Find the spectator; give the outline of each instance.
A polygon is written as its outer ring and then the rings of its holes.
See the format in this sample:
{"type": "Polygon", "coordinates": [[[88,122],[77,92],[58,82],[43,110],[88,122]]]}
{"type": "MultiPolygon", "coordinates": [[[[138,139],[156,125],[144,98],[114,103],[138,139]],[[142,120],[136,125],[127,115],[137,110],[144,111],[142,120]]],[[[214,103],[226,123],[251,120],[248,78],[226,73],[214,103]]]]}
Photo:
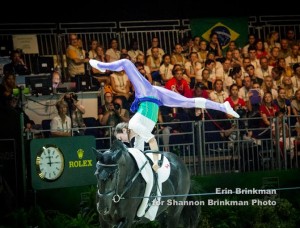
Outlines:
{"type": "MultiPolygon", "coordinates": [[[[104,108],[103,109],[104,113],[102,113],[101,120],[99,115],[100,124],[103,126],[109,126],[113,128],[119,123],[124,122],[128,122],[130,117],[129,111],[127,109],[123,108],[123,103],[121,98],[115,98],[113,102],[109,102],[111,101],[111,94],[107,93],[105,95],[106,103],[104,108]]],[[[106,132],[104,136],[108,136],[108,132],[106,132]]]]}
{"type": "Polygon", "coordinates": [[[149,55],[147,56],[146,65],[149,67],[153,81],[160,85],[161,81],[161,77],[159,71],[160,66],[162,61],[162,56],[159,55],[159,48],[157,47],[153,47],[151,50],[151,55],[149,55]]]}
{"type": "Polygon", "coordinates": [[[255,46],[256,40],[256,38],[254,34],[249,34],[248,37],[248,43],[243,47],[242,52],[243,57],[248,57],[248,50],[249,46],[255,46]]]}
{"type": "Polygon", "coordinates": [[[89,59],[84,57],[85,56],[81,49],[79,40],[76,34],[70,34],[69,39],[70,44],[69,45],[66,51],[67,62],[68,72],[68,76],[72,82],[73,80],[74,82],[76,74],[77,75],[84,75],[85,73],[85,63],[88,63],[89,59]]]}
{"type": "Polygon", "coordinates": [[[118,40],[116,38],[112,38],[110,41],[110,48],[108,49],[107,50],[105,54],[105,59],[106,57],[107,62],[112,62],[120,59],[121,52],[120,51],[118,45],[118,40]]]}
{"type": "Polygon", "coordinates": [[[197,52],[191,52],[189,56],[189,60],[185,63],[185,71],[190,80],[190,83],[191,87],[194,87],[196,80],[197,79],[195,79],[198,74],[202,74],[201,73],[202,64],[199,61],[197,52]]]}
{"type": "Polygon", "coordinates": [[[160,67],[159,70],[160,75],[163,83],[164,83],[171,79],[173,76],[172,72],[174,65],[171,64],[171,56],[168,54],[164,54],[162,58],[162,62],[160,67]]]}
{"type": "Polygon", "coordinates": [[[276,47],[278,48],[278,52],[281,47],[279,41],[278,43],[279,37],[279,33],[276,31],[271,31],[268,35],[266,41],[264,43],[265,50],[270,54],[271,54],[273,48],[276,47]]]}
{"type": "Polygon", "coordinates": [[[214,32],[212,32],[209,37],[210,39],[210,41],[208,47],[208,52],[213,52],[215,56],[215,60],[219,58],[222,58],[223,57],[222,52],[222,48],[219,42],[218,38],[218,34],[214,32]]]}
{"type": "Polygon", "coordinates": [[[255,69],[255,75],[260,78],[264,79],[265,76],[271,76],[271,74],[273,66],[270,66],[268,62],[268,58],[266,56],[262,56],[261,58],[260,56],[260,67],[255,69]]]}
{"type": "Polygon", "coordinates": [[[192,97],[192,92],[189,85],[188,84],[183,78],[183,70],[179,69],[175,69],[173,73],[174,77],[169,80],[165,85],[165,88],[171,90],[184,96],[190,98],[192,97]]]}
{"type": "Polygon", "coordinates": [[[257,39],[255,46],[256,48],[256,58],[260,60],[262,57],[266,57],[266,58],[268,57],[268,53],[265,50],[263,42],[261,39],[257,39]]]}
{"type": "Polygon", "coordinates": [[[173,53],[171,55],[171,64],[173,65],[177,64],[182,65],[180,66],[184,68],[184,66],[187,61],[187,60],[184,55],[183,53],[182,55],[183,48],[181,44],[177,43],[174,48],[173,53]]]}
{"type": "Polygon", "coordinates": [[[98,47],[98,41],[96,39],[92,39],[90,42],[90,49],[88,53],[89,59],[93,59],[97,56],[96,49],[97,45],[98,47]]]}
{"type": "Polygon", "coordinates": [[[139,54],[144,55],[144,53],[140,50],[139,49],[138,41],[136,39],[132,39],[130,42],[128,53],[128,55],[129,55],[132,62],[134,63],[136,62],[136,58],[139,54]]]}
{"type": "Polygon", "coordinates": [[[208,53],[207,46],[207,42],[205,40],[201,40],[203,41],[200,41],[199,51],[196,53],[198,53],[198,57],[200,64],[201,62],[202,67],[204,67],[204,64],[207,58],[208,53]]]}
{"type": "Polygon", "coordinates": [[[229,96],[227,92],[223,90],[223,81],[220,79],[216,79],[213,85],[213,90],[214,91],[210,92],[209,97],[212,101],[219,103],[224,103],[226,98],[229,96]]]}
{"type": "Polygon", "coordinates": [[[53,93],[56,93],[57,91],[57,89],[61,83],[61,77],[60,72],[56,71],[55,70],[52,74],[52,83],[53,93]]]}
{"type": "Polygon", "coordinates": [[[5,107],[9,106],[9,102],[11,101],[11,98],[13,94],[13,89],[17,88],[16,81],[16,77],[14,74],[10,73],[11,74],[5,74],[0,85],[0,106],[5,107]]]}
{"type": "Polygon", "coordinates": [[[84,135],[85,127],[86,127],[84,122],[83,119],[83,115],[85,112],[85,108],[78,100],[78,98],[76,94],[72,93],[68,93],[64,95],[64,100],[67,102],[68,106],[68,111],[69,115],[71,118],[71,125],[73,129],[73,135],[77,136],[80,135],[84,135]]]}
{"type": "Polygon", "coordinates": [[[271,93],[269,92],[265,92],[262,100],[262,104],[260,106],[260,114],[262,118],[261,125],[262,129],[263,128],[271,127],[273,118],[275,117],[276,112],[280,111],[277,105],[273,103],[273,98],[271,93]]]}
{"type": "Polygon", "coordinates": [[[135,62],[135,65],[140,73],[152,84],[152,77],[150,73],[147,73],[146,69],[145,71],[145,65],[141,62],[135,62]]]}
{"type": "Polygon", "coordinates": [[[68,104],[62,99],[63,100],[59,100],[56,104],[56,106],[58,113],[58,115],[54,117],[51,121],[50,126],[51,132],[51,136],[56,137],[66,137],[71,136],[71,119],[68,115],[67,117],[68,109],[68,104]]]}
{"type": "Polygon", "coordinates": [[[6,74],[24,75],[28,75],[32,73],[26,65],[24,61],[21,57],[21,54],[19,50],[15,50],[13,51],[12,51],[10,56],[11,62],[7,64],[4,65],[3,69],[3,73],[6,74]]]}
{"type": "Polygon", "coordinates": [[[279,107],[279,111],[283,113],[287,116],[289,117],[291,114],[291,100],[287,99],[286,97],[286,93],[285,89],[281,88],[279,88],[278,91],[278,98],[273,100],[274,104],[275,104],[279,107]]]}
{"type": "Polygon", "coordinates": [[[206,90],[210,93],[213,89],[213,83],[209,80],[210,76],[210,69],[206,68],[205,67],[202,71],[202,79],[200,79],[196,78],[197,82],[196,84],[201,82],[201,83],[206,90]]]}
{"type": "Polygon", "coordinates": [[[162,56],[166,53],[165,52],[162,48],[159,47],[159,41],[157,37],[154,37],[152,38],[151,47],[147,49],[146,54],[148,56],[153,55],[152,50],[152,48],[157,48],[158,50],[158,56],[161,60],[162,56]]]}

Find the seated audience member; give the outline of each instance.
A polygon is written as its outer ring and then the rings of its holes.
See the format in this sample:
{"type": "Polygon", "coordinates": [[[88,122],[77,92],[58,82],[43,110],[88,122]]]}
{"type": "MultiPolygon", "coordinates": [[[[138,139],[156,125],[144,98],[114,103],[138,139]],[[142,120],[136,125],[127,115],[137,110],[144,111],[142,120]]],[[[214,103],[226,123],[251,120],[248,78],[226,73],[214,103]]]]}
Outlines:
{"type": "Polygon", "coordinates": [[[207,88],[203,83],[199,82],[197,83],[196,83],[194,88],[193,91],[193,97],[202,97],[208,99],[209,99],[209,94],[207,90],[207,88]]]}
{"type": "Polygon", "coordinates": [[[226,98],[229,96],[227,92],[223,90],[223,81],[220,79],[216,79],[213,85],[214,90],[210,92],[209,97],[211,100],[220,103],[224,103],[226,98]]]}
{"type": "Polygon", "coordinates": [[[113,72],[110,76],[111,86],[114,97],[121,97],[123,101],[124,106],[126,107],[128,106],[133,94],[132,94],[131,90],[132,86],[125,71],[123,70],[124,71],[117,72],[113,72]]]}
{"type": "Polygon", "coordinates": [[[280,87],[275,86],[274,80],[273,80],[272,76],[265,76],[264,79],[264,81],[261,87],[261,91],[263,96],[263,93],[267,92],[271,92],[273,99],[277,99],[278,95],[278,91],[276,90],[280,87]]]}
{"type": "Polygon", "coordinates": [[[294,98],[291,102],[292,115],[293,115],[297,116],[297,120],[299,123],[300,125],[300,89],[297,89],[295,93],[294,98]]]}
{"type": "MultiPolygon", "coordinates": [[[[285,98],[290,99],[290,100],[293,99],[295,92],[298,88],[295,87],[292,82],[291,77],[284,75],[282,78],[282,82],[281,87],[284,88],[285,92],[286,93],[285,98]]],[[[279,95],[279,90],[278,92],[278,97],[279,95]]]]}
{"type": "MultiPolygon", "coordinates": [[[[206,86],[200,82],[196,83],[194,88],[193,91],[193,97],[202,97],[206,99],[209,99],[209,92],[207,90],[206,86]]],[[[198,120],[196,119],[201,120],[202,116],[201,114],[204,114],[204,110],[199,108],[195,108],[195,109],[188,112],[193,119],[198,120]],[[197,118],[199,117],[200,119],[197,118]]]]}
{"type": "Polygon", "coordinates": [[[70,93],[68,93],[64,95],[64,100],[67,102],[68,106],[68,113],[70,117],[71,115],[71,125],[73,129],[73,135],[77,135],[76,136],[80,135],[84,135],[85,128],[86,126],[83,120],[83,115],[85,112],[85,108],[78,100],[78,98],[76,94],[70,93]]]}
{"type": "Polygon", "coordinates": [[[136,39],[132,39],[130,42],[128,53],[128,55],[129,55],[132,62],[135,63],[136,61],[136,59],[139,54],[144,55],[144,53],[140,50],[138,49],[139,47],[138,41],[136,39]]]}
{"type": "Polygon", "coordinates": [[[151,73],[150,68],[146,65],[145,60],[145,56],[142,54],[138,54],[136,57],[136,62],[141,62],[144,66],[144,70],[145,68],[146,73],[151,75],[151,73]]]}
{"type": "MultiPolygon", "coordinates": [[[[181,44],[180,43],[176,43],[173,52],[171,55],[171,63],[172,65],[179,64],[183,69],[184,67],[184,66],[187,61],[187,60],[182,52],[183,52],[183,48],[181,44]]],[[[206,54],[205,55],[206,57],[206,54]]]]}
{"type": "Polygon", "coordinates": [[[109,42],[109,44],[110,44],[108,49],[106,50],[105,54],[105,58],[107,62],[111,62],[116,61],[120,59],[121,51],[119,49],[119,44],[117,38],[111,38],[109,42]]]}
{"type": "Polygon", "coordinates": [[[86,58],[85,54],[83,51],[81,42],[77,35],[78,34],[69,34],[69,45],[67,48],[66,52],[68,79],[69,77],[70,81],[75,81],[75,76],[78,75],[84,75],[85,73],[85,65],[89,63],[89,58],[86,58]]]}
{"type": "MultiPolygon", "coordinates": [[[[110,93],[106,93],[105,96],[105,104],[102,110],[102,112],[99,116],[100,125],[105,126],[111,126],[112,128],[116,127],[117,124],[123,122],[128,122],[130,118],[130,115],[128,110],[124,108],[123,107],[123,103],[121,98],[115,98],[112,102],[112,94],[110,93]]],[[[108,136],[109,131],[106,131],[105,136],[108,136]]]]}
{"type": "Polygon", "coordinates": [[[53,92],[56,93],[57,91],[57,89],[61,83],[61,76],[59,72],[58,71],[54,71],[52,74],[52,84],[53,92]]]}
{"type": "Polygon", "coordinates": [[[210,74],[210,70],[206,68],[204,68],[201,73],[202,77],[203,78],[199,80],[197,79],[196,78],[197,83],[200,83],[201,82],[204,87],[205,87],[208,92],[211,92],[213,89],[213,83],[209,80],[210,74]]]}
{"type": "Polygon", "coordinates": [[[272,123],[274,117],[275,119],[275,115],[279,110],[278,106],[275,104],[273,104],[273,98],[271,93],[269,92],[265,92],[263,96],[262,102],[259,109],[262,120],[261,121],[260,126],[263,130],[264,133],[259,135],[261,135],[261,137],[267,137],[271,134],[269,133],[271,132],[265,131],[266,128],[270,130],[272,123]]]}
{"type": "Polygon", "coordinates": [[[151,74],[146,71],[145,69],[145,65],[141,62],[135,62],[135,65],[139,72],[152,84],[152,78],[151,74]]]}
{"type": "Polygon", "coordinates": [[[99,102],[98,111],[98,118],[99,124],[103,125],[101,123],[104,113],[106,113],[110,108],[110,104],[112,104],[113,100],[113,95],[111,91],[105,91],[104,94],[104,100],[103,105],[99,105],[101,104],[99,102]]]}
{"type": "Polygon", "coordinates": [[[190,98],[192,97],[192,92],[189,85],[188,84],[183,78],[183,70],[179,69],[175,69],[173,73],[174,77],[169,80],[165,85],[165,88],[171,90],[184,96],[190,98]]]}
{"type": "Polygon", "coordinates": [[[24,123],[24,130],[25,132],[29,132],[34,128],[36,127],[34,121],[30,119],[28,115],[25,112],[18,104],[19,100],[18,98],[14,96],[10,96],[9,104],[11,109],[14,110],[19,116],[22,112],[23,113],[24,123]]]}
{"type": "Polygon", "coordinates": [[[247,105],[249,117],[259,117],[259,109],[262,99],[264,92],[262,91],[260,86],[259,83],[254,83],[251,88],[247,94],[247,105]]]}
{"type": "Polygon", "coordinates": [[[239,94],[238,92],[239,97],[243,99],[247,104],[249,100],[249,95],[251,88],[252,90],[252,85],[251,78],[249,76],[245,76],[243,80],[243,85],[240,89],[239,87],[239,94]]]}
{"type": "MultiPolygon", "coordinates": [[[[272,135],[274,139],[277,139],[279,136],[279,144],[281,151],[281,156],[284,157],[283,150],[285,144],[285,150],[289,151],[289,154],[292,159],[294,156],[294,151],[295,143],[294,145],[295,137],[290,137],[290,130],[288,124],[284,121],[283,116],[284,118],[285,113],[280,111],[275,112],[275,115],[277,119],[277,121],[273,121],[272,126],[272,135]],[[280,135],[277,135],[277,131],[278,133],[280,135]]],[[[276,140],[275,140],[274,141],[275,146],[277,142],[276,140]]]]}
{"type": "Polygon", "coordinates": [[[3,69],[3,73],[6,74],[11,74],[24,75],[28,75],[32,73],[26,65],[24,61],[21,57],[21,55],[20,51],[16,50],[13,50],[10,56],[12,62],[5,65],[4,65],[3,69]]]}
{"type": "MultiPolygon", "coordinates": [[[[237,84],[232,84],[229,89],[229,97],[226,98],[225,101],[228,101],[233,109],[238,113],[239,113],[240,117],[245,118],[247,113],[247,109],[246,104],[244,100],[238,96],[238,92],[239,90],[237,84]]],[[[246,127],[245,121],[240,120],[239,119],[237,123],[232,123],[232,125],[230,127],[231,130],[229,131],[230,135],[227,136],[232,137],[234,137],[231,139],[236,139],[238,136],[236,131],[234,132],[237,126],[238,127],[240,131],[240,136],[242,136],[250,132],[247,132],[245,131],[246,127]]],[[[230,114],[226,116],[229,118],[231,118],[230,114]]],[[[226,132],[225,130],[224,134],[226,132]]],[[[252,134],[249,135],[252,136],[252,134]]]]}
{"type": "Polygon", "coordinates": [[[272,72],[272,70],[273,66],[269,66],[268,61],[268,57],[265,56],[260,58],[260,66],[259,68],[255,68],[255,75],[260,78],[264,79],[264,77],[269,76],[271,76],[272,72]]]}
{"type": "Polygon", "coordinates": [[[160,44],[158,37],[152,37],[151,44],[151,46],[147,49],[146,54],[146,56],[149,56],[153,54],[152,50],[154,49],[152,48],[157,48],[158,50],[158,54],[160,58],[165,54],[165,51],[161,48],[160,47],[159,43],[160,44]]]}
{"type": "Polygon", "coordinates": [[[236,111],[241,108],[246,110],[246,104],[244,100],[238,96],[238,92],[239,90],[237,84],[232,84],[229,89],[229,97],[226,98],[225,101],[228,101],[233,109],[236,111]]]}
{"type": "Polygon", "coordinates": [[[5,106],[9,106],[9,102],[11,101],[11,97],[13,94],[13,89],[17,88],[16,82],[16,78],[15,74],[11,74],[11,73],[9,74],[5,74],[0,85],[0,106],[5,107],[5,106]]]}
{"type": "Polygon", "coordinates": [[[98,45],[98,41],[96,39],[92,39],[89,43],[90,43],[90,48],[88,52],[88,55],[89,59],[93,59],[95,58],[97,54],[96,53],[96,48],[98,45]]]}
{"type": "Polygon", "coordinates": [[[197,52],[191,52],[188,60],[185,64],[185,70],[186,74],[189,78],[190,79],[190,83],[191,87],[194,87],[196,81],[195,80],[196,76],[201,73],[202,64],[200,62],[198,58],[198,56],[197,52]]]}
{"type": "Polygon", "coordinates": [[[227,76],[226,81],[224,81],[225,86],[227,91],[229,91],[230,86],[233,84],[237,84],[239,87],[240,89],[242,86],[242,68],[239,66],[234,66],[230,72],[228,78],[227,76]]]}
{"type": "Polygon", "coordinates": [[[173,77],[172,72],[174,65],[171,64],[171,56],[168,54],[164,54],[162,58],[162,63],[159,69],[159,73],[161,77],[162,81],[163,84],[169,80],[173,77]]]}
{"type": "Polygon", "coordinates": [[[183,71],[183,79],[186,80],[189,85],[190,85],[191,80],[190,79],[186,74],[185,72],[185,68],[183,67],[179,64],[176,64],[173,66],[172,75],[174,77],[173,73],[174,73],[176,69],[179,69],[183,71]]]}
{"type": "Polygon", "coordinates": [[[58,110],[58,115],[54,117],[51,121],[50,126],[51,132],[51,136],[56,137],[66,137],[71,136],[71,119],[68,115],[67,117],[68,107],[68,103],[63,100],[59,100],[56,104],[57,112],[58,110]]]}
{"type": "Polygon", "coordinates": [[[273,102],[275,104],[279,107],[280,112],[284,113],[287,117],[291,116],[291,100],[286,98],[286,93],[285,89],[281,88],[279,88],[278,91],[278,95],[277,99],[274,99],[273,102]]]}
{"type": "Polygon", "coordinates": [[[154,84],[155,83],[157,83],[157,85],[160,85],[161,81],[161,77],[159,71],[160,66],[162,61],[162,56],[159,55],[159,50],[157,47],[153,47],[151,50],[151,55],[147,56],[146,65],[149,67],[154,84]]]}
{"type": "Polygon", "coordinates": [[[256,76],[255,73],[255,69],[253,65],[251,64],[250,64],[246,66],[246,71],[248,75],[249,76],[250,76],[252,83],[260,83],[258,84],[262,85],[264,81],[263,79],[256,76]]]}

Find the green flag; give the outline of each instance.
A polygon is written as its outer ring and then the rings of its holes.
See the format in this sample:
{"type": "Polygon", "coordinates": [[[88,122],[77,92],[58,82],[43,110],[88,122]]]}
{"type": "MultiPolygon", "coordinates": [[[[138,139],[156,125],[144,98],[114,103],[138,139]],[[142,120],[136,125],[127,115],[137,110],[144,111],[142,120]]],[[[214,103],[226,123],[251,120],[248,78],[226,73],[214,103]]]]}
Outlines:
{"type": "Polygon", "coordinates": [[[230,41],[235,41],[238,48],[242,48],[246,44],[248,40],[248,17],[237,17],[235,18],[208,18],[194,19],[190,19],[190,24],[191,28],[192,36],[199,36],[203,39],[209,42],[209,37],[212,32],[216,32],[218,35],[219,42],[223,50],[227,47],[230,41]]]}

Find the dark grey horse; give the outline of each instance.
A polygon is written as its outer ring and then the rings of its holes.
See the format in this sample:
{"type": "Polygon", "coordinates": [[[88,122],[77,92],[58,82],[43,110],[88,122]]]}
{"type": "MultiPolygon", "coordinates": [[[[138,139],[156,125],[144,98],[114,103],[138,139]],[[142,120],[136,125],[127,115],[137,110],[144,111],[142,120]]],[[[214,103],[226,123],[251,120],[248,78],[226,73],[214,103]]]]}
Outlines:
{"type": "MultiPolygon", "coordinates": [[[[99,219],[101,227],[133,227],[138,224],[150,221],[146,218],[138,218],[136,214],[144,195],[146,184],[134,159],[128,151],[128,148],[120,141],[116,139],[111,148],[103,153],[97,151],[97,169],[95,173],[97,180],[98,187],[97,198],[97,209],[99,213],[99,219]]],[[[156,219],[161,222],[162,227],[168,227],[173,228],[178,226],[180,218],[184,205],[170,205],[166,203],[174,200],[177,202],[187,202],[187,195],[190,189],[190,175],[188,169],[180,158],[173,153],[165,152],[164,156],[168,158],[171,166],[171,171],[170,176],[167,181],[163,182],[162,187],[161,200],[166,202],[159,206],[156,219]]],[[[186,227],[195,227],[198,219],[189,219],[189,223],[186,227]]]]}

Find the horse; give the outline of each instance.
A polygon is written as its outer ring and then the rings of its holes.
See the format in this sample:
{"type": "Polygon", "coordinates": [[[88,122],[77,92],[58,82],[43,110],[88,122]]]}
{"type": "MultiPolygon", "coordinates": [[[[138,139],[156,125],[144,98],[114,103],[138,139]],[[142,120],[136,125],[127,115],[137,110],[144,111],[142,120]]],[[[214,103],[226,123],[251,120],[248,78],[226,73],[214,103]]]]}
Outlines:
{"type": "MultiPolygon", "coordinates": [[[[95,175],[97,179],[97,192],[96,196],[97,206],[97,210],[99,214],[99,220],[101,227],[116,227],[120,228],[133,227],[138,224],[150,222],[148,218],[136,216],[138,208],[143,199],[146,183],[140,173],[142,168],[138,168],[135,160],[132,155],[128,152],[128,148],[122,141],[115,140],[110,149],[104,152],[94,149],[97,159],[95,175]]],[[[162,183],[161,202],[164,201],[164,203],[159,205],[155,219],[163,225],[162,227],[177,227],[182,218],[179,217],[183,212],[183,208],[186,207],[182,202],[186,201],[190,190],[191,181],[189,172],[186,166],[178,156],[170,152],[162,152],[165,157],[169,160],[171,171],[168,179],[162,183]],[[175,204],[165,202],[178,202],[175,204]]],[[[188,216],[199,217],[197,210],[189,208],[184,214],[186,222],[188,216]]],[[[186,227],[196,227],[197,218],[190,218],[186,227]]]]}

